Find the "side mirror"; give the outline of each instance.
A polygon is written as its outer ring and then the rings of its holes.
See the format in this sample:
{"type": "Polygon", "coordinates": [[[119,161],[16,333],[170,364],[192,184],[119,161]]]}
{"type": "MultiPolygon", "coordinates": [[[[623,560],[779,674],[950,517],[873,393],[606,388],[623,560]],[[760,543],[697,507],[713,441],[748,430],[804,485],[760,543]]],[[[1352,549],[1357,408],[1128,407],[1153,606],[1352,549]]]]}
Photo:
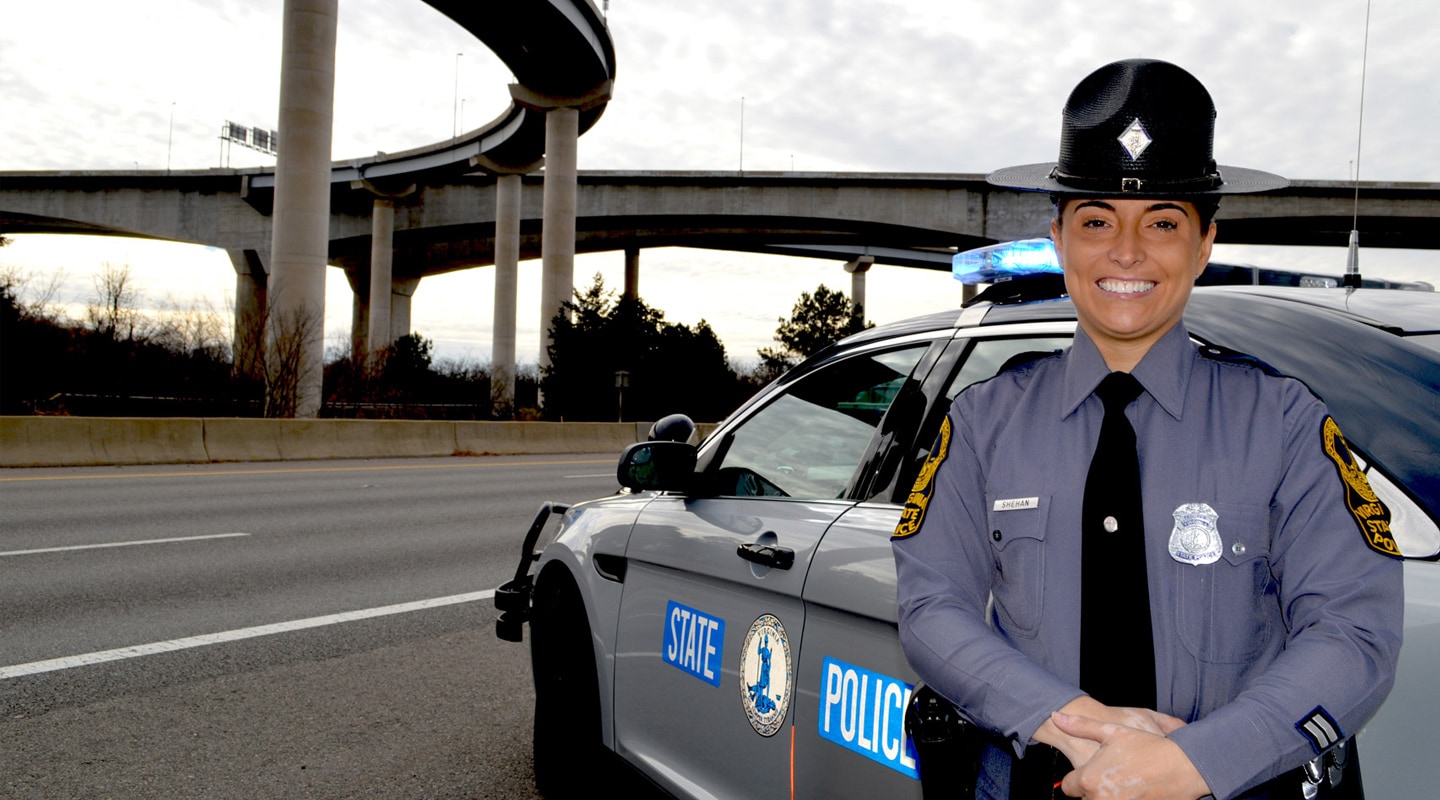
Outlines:
{"type": "Polygon", "coordinates": [[[686,491],[692,483],[698,452],[696,447],[682,442],[666,441],[647,441],[629,445],[621,454],[617,470],[617,480],[621,485],[634,491],[686,491]]]}

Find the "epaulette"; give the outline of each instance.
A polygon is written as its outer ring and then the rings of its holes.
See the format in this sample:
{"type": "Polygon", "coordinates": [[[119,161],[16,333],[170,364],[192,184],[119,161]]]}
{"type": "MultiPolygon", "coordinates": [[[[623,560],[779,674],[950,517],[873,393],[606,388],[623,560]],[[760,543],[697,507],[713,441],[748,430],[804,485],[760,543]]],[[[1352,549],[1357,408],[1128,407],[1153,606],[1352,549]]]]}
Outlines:
{"type": "Polygon", "coordinates": [[[1207,359],[1221,363],[1248,366],[1256,368],[1268,375],[1275,377],[1288,377],[1265,361],[1244,353],[1215,345],[1206,344],[1199,347],[1200,354],[1207,359]]]}
{"type": "Polygon", "coordinates": [[[1042,359],[1057,355],[1064,351],[1057,349],[1045,351],[1026,351],[1015,354],[1008,358],[996,372],[996,375],[1015,369],[1027,366],[1042,359]]]}

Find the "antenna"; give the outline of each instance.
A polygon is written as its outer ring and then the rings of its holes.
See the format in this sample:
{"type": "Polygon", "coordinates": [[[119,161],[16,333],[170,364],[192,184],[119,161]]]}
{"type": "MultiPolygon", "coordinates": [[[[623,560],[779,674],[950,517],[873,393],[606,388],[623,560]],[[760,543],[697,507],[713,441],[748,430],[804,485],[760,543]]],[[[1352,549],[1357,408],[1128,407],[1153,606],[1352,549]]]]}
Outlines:
{"type": "Polygon", "coordinates": [[[1367,4],[1364,45],[1362,53],[1362,76],[1360,98],[1359,120],[1357,134],[1357,148],[1354,175],[1354,201],[1352,221],[1352,230],[1349,238],[1346,271],[1343,278],[1342,285],[1350,289],[1358,288],[1363,284],[1359,269],[1358,242],[1358,207],[1361,154],[1361,146],[1363,134],[1363,117],[1366,71],[1368,60],[1368,38],[1371,1],[1367,0],[1367,4]]]}

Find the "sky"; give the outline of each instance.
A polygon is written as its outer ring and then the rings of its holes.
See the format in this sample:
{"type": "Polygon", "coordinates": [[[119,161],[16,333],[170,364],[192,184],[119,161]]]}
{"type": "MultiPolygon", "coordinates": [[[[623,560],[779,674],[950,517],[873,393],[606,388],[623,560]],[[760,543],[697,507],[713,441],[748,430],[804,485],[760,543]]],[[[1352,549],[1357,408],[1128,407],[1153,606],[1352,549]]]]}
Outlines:
{"type": "MultiPolygon", "coordinates": [[[[1433,0],[1373,0],[1366,51],[1366,0],[1006,0],[746,0],[706,3],[665,0],[609,0],[607,17],[618,55],[614,97],[596,126],[579,141],[580,170],[660,170],[986,173],[1003,166],[1055,160],[1061,107],[1074,84],[1099,65],[1131,56],[1167,59],[1190,70],[1207,86],[1217,105],[1216,160],[1311,180],[1361,180],[1440,183],[1440,30],[1433,0]]],[[[221,123],[276,127],[282,0],[0,1],[0,170],[201,169],[274,163],[258,152],[220,146],[221,123]]],[[[479,41],[419,0],[340,0],[333,155],[338,160],[423,146],[485,123],[506,109],[511,74],[479,41]]],[[[640,294],[672,323],[710,322],[735,362],[752,361],[803,292],[822,284],[849,292],[850,278],[837,262],[664,247],[642,252],[640,294]]],[[[0,250],[0,265],[44,285],[56,273],[64,278],[54,298],[78,316],[95,294],[93,277],[105,264],[128,266],[145,307],[229,307],[235,276],[225,252],[203,246],[107,237],[22,235],[0,250]]],[[[493,270],[481,268],[423,280],[412,300],[412,328],[433,341],[440,358],[489,362],[493,270]]],[[[867,317],[881,323],[960,304],[960,285],[945,274],[879,265],[867,277],[867,317]]],[[[1214,259],[1338,274],[1345,268],[1344,248],[1218,247],[1214,259]]],[[[1361,269],[1367,276],[1440,283],[1440,259],[1433,251],[1362,250],[1361,269]]],[[[518,359],[534,364],[539,355],[539,261],[521,263],[518,359]]],[[[327,270],[327,343],[342,353],[349,333],[350,291],[338,268],[327,270]]],[[[576,285],[584,289],[596,273],[614,290],[623,286],[622,253],[577,256],[576,285]]]]}

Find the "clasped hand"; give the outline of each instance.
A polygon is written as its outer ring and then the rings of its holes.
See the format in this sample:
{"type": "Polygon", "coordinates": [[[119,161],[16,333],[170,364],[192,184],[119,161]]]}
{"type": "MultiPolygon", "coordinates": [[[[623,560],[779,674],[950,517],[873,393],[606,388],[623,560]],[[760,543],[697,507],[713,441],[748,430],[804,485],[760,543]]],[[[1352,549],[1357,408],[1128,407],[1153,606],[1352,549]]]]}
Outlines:
{"type": "Polygon", "coordinates": [[[1067,796],[1111,800],[1165,799],[1194,800],[1210,793],[1208,786],[1180,747],[1166,736],[1187,724],[1178,718],[1152,710],[1106,706],[1088,697],[1079,697],[1057,712],[1036,732],[1036,739],[1061,751],[1074,767],[1062,782],[1061,789],[1067,796]]]}

